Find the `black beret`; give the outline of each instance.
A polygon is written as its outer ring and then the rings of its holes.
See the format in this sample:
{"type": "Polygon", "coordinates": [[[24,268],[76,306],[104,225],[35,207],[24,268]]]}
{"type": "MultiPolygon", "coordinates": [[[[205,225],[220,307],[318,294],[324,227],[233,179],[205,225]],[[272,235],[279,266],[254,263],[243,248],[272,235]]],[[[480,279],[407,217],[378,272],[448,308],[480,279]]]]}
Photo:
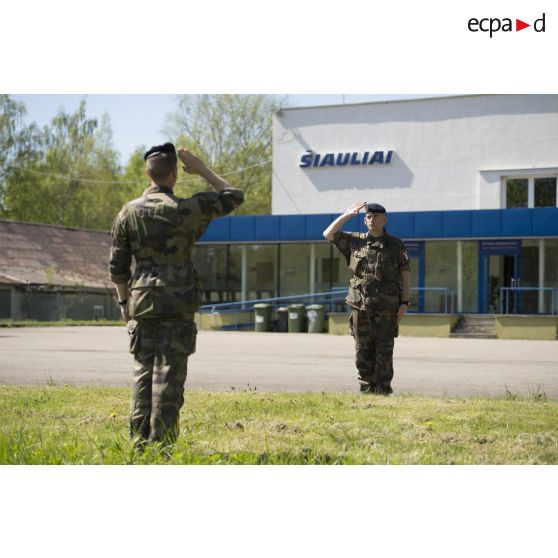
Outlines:
{"type": "Polygon", "coordinates": [[[366,213],[374,213],[385,214],[386,210],[382,205],[374,203],[367,203],[366,208],[366,213]]]}
{"type": "Polygon", "coordinates": [[[175,146],[171,143],[168,142],[162,145],[157,145],[150,148],[144,155],[144,161],[146,161],[149,157],[165,153],[174,154],[176,157],[176,151],[175,146]]]}

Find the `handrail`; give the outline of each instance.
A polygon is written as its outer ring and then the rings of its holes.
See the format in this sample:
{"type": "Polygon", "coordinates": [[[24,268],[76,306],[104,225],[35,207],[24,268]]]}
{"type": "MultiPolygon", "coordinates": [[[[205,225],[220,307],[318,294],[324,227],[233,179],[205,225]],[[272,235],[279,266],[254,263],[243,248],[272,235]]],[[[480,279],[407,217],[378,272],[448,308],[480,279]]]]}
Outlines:
{"type": "MultiPolygon", "coordinates": [[[[343,303],[348,292],[348,287],[337,287],[329,291],[314,293],[310,293],[299,295],[294,295],[253,299],[232,302],[209,304],[203,305],[199,310],[205,312],[218,313],[235,312],[251,310],[255,304],[266,303],[270,303],[275,307],[279,306],[286,303],[295,303],[298,301],[307,301],[310,303],[322,302],[330,307],[331,312],[334,305],[343,303]]],[[[426,293],[433,291],[438,291],[444,293],[444,313],[453,312],[454,298],[454,290],[446,287],[415,287],[410,289],[411,292],[426,293]]]]}
{"type": "Polygon", "coordinates": [[[302,295],[294,295],[268,298],[252,299],[243,301],[222,303],[204,305],[199,309],[202,311],[210,311],[215,314],[218,311],[226,311],[229,306],[231,311],[237,310],[246,310],[255,304],[264,303],[271,303],[277,306],[282,302],[304,300],[322,299],[332,305],[338,299],[344,301],[348,288],[341,288],[335,290],[317,293],[310,293],[302,295]]]}
{"type": "MultiPolygon", "coordinates": [[[[558,314],[558,288],[550,287],[520,287],[515,286],[511,287],[500,287],[500,314],[510,314],[510,293],[515,294],[514,298],[513,313],[517,314],[518,307],[520,302],[519,295],[523,292],[531,292],[542,293],[550,291],[551,295],[550,306],[550,315],[558,314]]],[[[539,314],[545,314],[545,312],[536,312],[539,314]]]]}

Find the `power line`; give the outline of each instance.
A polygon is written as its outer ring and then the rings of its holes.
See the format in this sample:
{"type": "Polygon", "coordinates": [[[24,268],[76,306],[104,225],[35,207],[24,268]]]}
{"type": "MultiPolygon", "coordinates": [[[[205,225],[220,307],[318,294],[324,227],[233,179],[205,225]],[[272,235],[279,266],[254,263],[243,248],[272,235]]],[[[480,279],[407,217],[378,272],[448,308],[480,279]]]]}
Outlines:
{"type": "MultiPolygon", "coordinates": [[[[143,184],[148,180],[136,181],[112,181],[93,179],[80,178],[61,175],[57,175],[43,172],[10,164],[8,168],[16,169],[21,171],[57,179],[62,180],[72,180],[86,183],[105,184],[117,184],[121,185],[128,184],[143,184]]],[[[224,177],[243,172],[252,168],[260,167],[270,163],[271,159],[254,164],[236,170],[221,174],[220,176],[224,177]]],[[[198,175],[190,175],[191,178],[184,180],[178,180],[176,184],[185,184],[190,182],[193,180],[205,180],[198,175]]]]}

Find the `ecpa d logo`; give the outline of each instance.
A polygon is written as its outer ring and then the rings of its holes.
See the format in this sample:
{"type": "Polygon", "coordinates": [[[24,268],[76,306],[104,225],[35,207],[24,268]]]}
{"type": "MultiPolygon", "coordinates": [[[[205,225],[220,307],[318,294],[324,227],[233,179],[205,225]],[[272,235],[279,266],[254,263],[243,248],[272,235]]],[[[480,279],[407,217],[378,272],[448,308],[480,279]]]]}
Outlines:
{"type": "Polygon", "coordinates": [[[529,27],[532,27],[535,32],[545,32],[545,13],[543,13],[541,17],[535,20],[532,25],[519,19],[515,18],[515,27],[514,27],[512,18],[480,18],[482,19],[472,18],[468,20],[468,29],[472,32],[488,32],[491,39],[493,34],[499,32],[507,32],[520,31],[529,27]]]}

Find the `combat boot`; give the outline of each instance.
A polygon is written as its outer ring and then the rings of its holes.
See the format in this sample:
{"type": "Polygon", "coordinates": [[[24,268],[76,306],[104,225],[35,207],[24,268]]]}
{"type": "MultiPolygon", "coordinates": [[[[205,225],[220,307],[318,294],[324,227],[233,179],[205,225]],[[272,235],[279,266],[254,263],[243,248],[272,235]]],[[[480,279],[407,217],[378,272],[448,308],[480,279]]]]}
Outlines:
{"type": "Polygon", "coordinates": [[[369,394],[374,393],[375,388],[374,387],[372,384],[360,384],[360,393],[369,394]]]}

